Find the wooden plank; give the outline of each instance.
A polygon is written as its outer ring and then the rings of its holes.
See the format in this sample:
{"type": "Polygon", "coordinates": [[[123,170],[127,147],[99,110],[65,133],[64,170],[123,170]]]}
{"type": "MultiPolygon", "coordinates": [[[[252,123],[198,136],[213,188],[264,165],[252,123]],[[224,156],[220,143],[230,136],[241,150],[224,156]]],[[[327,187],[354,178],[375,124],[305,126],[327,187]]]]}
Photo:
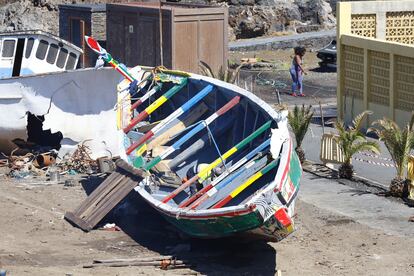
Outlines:
{"type": "Polygon", "coordinates": [[[107,197],[114,193],[126,185],[127,181],[123,175],[119,175],[119,177],[114,185],[108,185],[108,189],[106,189],[101,193],[99,195],[94,201],[90,201],[90,205],[82,213],[80,217],[83,218],[88,218],[89,221],[91,217],[95,212],[95,210],[100,208],[105,200],[107,200],[107,197]]]}
{"type": "Polygon", "coordinates": [[[163,160],[158,163],[158,164],[154,166],[154,169],[158,172],[166,172],[171,171],[171,169],[168,165],[168,163],[172,160],[163,160]]]}
{"type": "Polygon", "coordinates": [[[178,123],[171,127],[166,131],[162,134],[156,137],[150,142],[148,144],[147,149],[150,150],[154,148],[154,147],[161,146],[165,144],[174,136],[183,130],[187,127],[196,122],[208,109],[207,105],[203,103],[201,103],[191,111],[183,120],[178,122],[178,123]]]}
{"type": "Polygon", "coordinates": [[[160,123],[162,121],[157,121],[143,126],[141,126],[137,128],[138,132],[144,133],[147,132],[160,123]]]}
{"type": "Polygon", "coordinates": [[[88,198],[84,200],[78,208],[76,208],[74,212],[65,212],[65,219],[85,231],[89,231],[100,221],[122,200],[133,190],[144,177],[145,171],[130,167],[124,160],[118,160],[116,163],[117,167],[115,172],[110,175],[99,187],[92,192],[88,198]]]}
{"type": "Polygon", "coordinates": [[[94,210],[87,219],[90,224],[95,226],[97,224],[115,207],[136,187],[138,183],[136,183],[130,180],[126,180],[123,186],[117,186],[111,194],[106,200],[101,202],[94,210]]]}
{"type": "Polygon", "coordinates": [[[156,146],[158,147],[154,147],[152,150],[152,157],[155,157],[159,155],[165,151],[168,147],[166,146],[156,146]]]}
{"type": "Polygon", "coordinates": [[[106,188],[106,184],[105,186],[104,183],[105,182],[109,184],[116,180],[117,176],[115,173],[113,173],[106,178],[105,181],[103,182],[89,195],[88,196],[87,200],[84,200],[81,204],[81,205],[77,207],[73,213],[78,214],[83,212],[89,206],[89,202],[90,202],[96,199],[94,198],[100,195],[99,194],[106,188]]]}

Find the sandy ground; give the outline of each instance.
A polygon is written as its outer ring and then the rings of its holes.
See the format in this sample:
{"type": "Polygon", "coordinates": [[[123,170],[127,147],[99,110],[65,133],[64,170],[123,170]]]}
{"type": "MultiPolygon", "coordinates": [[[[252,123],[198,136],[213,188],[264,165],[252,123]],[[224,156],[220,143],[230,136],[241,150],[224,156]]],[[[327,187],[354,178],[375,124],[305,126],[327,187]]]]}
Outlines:
{"type": "Polygon", "coordinates": [[[236,238],[232,238],[209,241],[180,238],[171,226],[153,211],[134,194],[129,196],[129,208],[117,208],[115,213],[110,214],[105,221],[116,222],[124,231],[116,232],[97,230],[86,233],[72,226],[63,219],[63,213],[67,210],[72,210],[86,197],[85,190],[90,191],[101,179],[95,178],[85,179],[76,187],[65,187],[61,184],[44,185],[42,181],[32,184],[26,182],[12,181],[3,178],[0,182],[0,267],[8,270],[8,275],[161,275],[203,274],[208,275],[274,275],[276,269],[281,270],[283,275],[414,275],[414,259],[412,255],[413,239],[386,235],[381,232],[356,223],[352,219],[327,212],[309,204],[298,201],[296,222],[298,229],[295,233],[280,243],[268,243],[236,238]],[[152,267],[102,268],[84,269],[81,265],[91,263],[93,259],[105,259],[149,256],[174,253],[178,258],[188,260],[194,267],[190,269],[171,270],[165,271],[152,267]]]}

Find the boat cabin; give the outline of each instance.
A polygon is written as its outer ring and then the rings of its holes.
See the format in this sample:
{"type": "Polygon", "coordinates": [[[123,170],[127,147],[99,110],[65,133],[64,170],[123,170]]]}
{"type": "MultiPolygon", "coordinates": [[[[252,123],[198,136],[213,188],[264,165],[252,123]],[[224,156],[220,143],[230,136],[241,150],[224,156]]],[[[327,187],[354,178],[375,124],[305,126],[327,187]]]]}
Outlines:
{"type": "Polygon", "coordinates": [[[36,30],[34,31],[24,31],[5,33],[0,33],[0,78],[5,78],[28,75],[52,72],[70,70],[77,68],[78,61],[83,51],[78,47],[60,38],[45,32],[36,30]]]}

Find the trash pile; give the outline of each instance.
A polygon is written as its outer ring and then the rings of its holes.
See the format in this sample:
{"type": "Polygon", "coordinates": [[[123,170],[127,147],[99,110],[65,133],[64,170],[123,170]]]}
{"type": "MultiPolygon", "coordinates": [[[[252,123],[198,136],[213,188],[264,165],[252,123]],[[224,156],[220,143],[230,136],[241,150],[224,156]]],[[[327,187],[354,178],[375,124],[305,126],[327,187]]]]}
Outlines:
{"type": "MultiPolygon", "coordinates": [[[[34,151],[27,153],[24,155],[18,155],[14,154],[20,149],[17,148],[11,152],[10,157],[2,153],[4,158],[0,160],[0,167],[6,167],[8,172],[5,175],[12,178],[19,179],[25,179],[35,177],[47,177],[52,181],[58,181],[61,175],[94,174],[103,171],[101,170],[97,160],[92,159],[90,156],[91,150],[84,142],[77,145],[77,149],[71,154],[66,155],[62,158],[59,158],[57,150],[52,150],[45,152],[34,151]]],[[[109,172],[113,166],[107,162],[112,162],[111,158],[100,158],[106,162],[98,162],[105,165],[104,172],[109,172]]]]}
{"type": "Polygon", "coordinates": [[[65,156],[57,165],[62,173],[74,174],[85,173],[90,174],[98,172],[98,166],[97,161],[92,159],[90,156],[90,148],[85,145],[86,140],[80,144],[78,144],[77,148],[71,156],[65,156]]]}

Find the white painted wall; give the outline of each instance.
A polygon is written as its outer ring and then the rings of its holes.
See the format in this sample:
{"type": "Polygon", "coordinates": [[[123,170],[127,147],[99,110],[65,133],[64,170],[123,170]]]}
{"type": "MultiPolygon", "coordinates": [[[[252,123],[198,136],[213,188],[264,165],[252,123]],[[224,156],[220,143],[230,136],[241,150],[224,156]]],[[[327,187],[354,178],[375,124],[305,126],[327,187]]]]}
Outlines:
{"type": "Polygon", "coordinates": [[[120,75],[114,70],[110,68],[98,69],[86,69],[7,79],[0,80],[0,151],[8,152],[16,146],[10,141],[15,138],[27,139],[26,127],[28,122],[26,112],[30,112],[36,115],[45,115],[45,120],[43,124],[43,129],[51,129],[52,133],[60,131],[63,135],[62,151],[74,149],[78,143],[91,138],[91,142],[86,143],[93,151],[92,158],[109,155],[107,149],[114,155],[118,155],[118,137],[116,127],[116,113],[113,108],[116,102],[116,86],[120,79],[120,75]]]}

